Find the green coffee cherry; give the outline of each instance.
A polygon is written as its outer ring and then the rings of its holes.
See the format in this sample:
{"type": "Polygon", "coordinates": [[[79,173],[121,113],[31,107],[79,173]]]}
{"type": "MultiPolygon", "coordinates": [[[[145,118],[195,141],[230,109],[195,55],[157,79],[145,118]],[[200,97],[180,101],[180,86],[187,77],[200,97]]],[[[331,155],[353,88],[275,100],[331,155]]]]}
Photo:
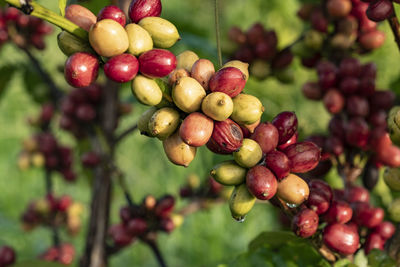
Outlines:
{"type": "Polygon", "coordinates": [[[387,185],[393,190],[398,191],[400,191],[400,169],[398,168],[387,168],[384,173],[384,180],[387,185]]]}
{"type": "Polygon", "coordinates": [[[235,121],[240,124],[250,124],[254,123],[259,120],[264,110],[261,101],[257,97],[247,94],[240,94],[233,98],[233,112],[231,118],[235,121]]]}
{"type": "Polygon", "coordinates": [[[149,122],[154,113],[158,110],[157,109],[156,107],[151,107],[142,114],[139,119],[137,125],[138,125],[138,129],[142,135],[146,135],[150,137],[154,137],[153,136],[150,131],[148,125],[149,127],[149,122]]]}
{"type": "Polygon", "coordinates": [[[246,168],[250,168],[254,166],[261,160],[262,156],[262,150],[259,144],[255,141],[251,139],[245,138],[244,137],[242,145],[239,150],[240,151],[234,152],[233,151],[233,156],[236,162],[241,166],[246,168]]]}
{"type": "Polygon", "coordinates": [[[125,26],[125,29],[127,33],[129,41],[129,45],[128,52],[136,56],[139,56],[140,54],[150,50],[153,48],[153,41],[149,33],[139,25],[137,24],[132,23],[125,26]]]}
{"type": "Polygon", "coordinates": [[[59,35],[58,33],[57,39],[58,45],[61,51],[67,56],[69,56],[77,52],[92,52],[93,54],[93,51],[88,43],[86,43],[80,39],[69,33],[65,31],[62,31],[59,35]]]}
{"type": "Polygon", "coordinates": [[[218,182],[224,185],[237,185],[241,184],[245,182],[246,174],[247,170],[244,168],[238,165],[235,161],[231,160],[227,161],[225,161],[214,166],[210,173],[213,178],[218,182]]]}
{"type": "Polygon", "coordinates": [[[245,183],[240,185],[236,186],[232,193],[229,201],[229,205],[232,217],[236,220],[241,222],[244,221],[245,216],[248,214],[253,207],[256,201],[256,199],[248,190],[245,183]]]}
{"type": "Polygon", "coordinates": [[[153,106],[157,105],[161,102],[162,98],[162,92],[160,88],[154,80],[146,77],[142,75],[137,75],[132,82],[131,86],[132,92],[138,100],[139,101],[143,104],[153,106]]]}
{"type": "Polygon", "coordinates": [[[179,34],[175,26],[169,21],[159,17],[147,17],[140,20],[139,25],[145,29],[151,35],[154,45],[159,48],[169,48],[173,46],[180,38],[179,34]]]}
{"type": "Polygon", "coordinates": [[[180,119],[178,111],[172,108],[166,107],[158,110],[153,114],[149,121],[148,129],[149,129],[151,135],[155,136],[161,140],[163,140],[170,136],[173,132],[174,133],[178,126],[180,121],[180,119]]]}
{"type": "Polygon", "coordinates": [[[199,58],[197,54],[192,51],[188,50],[186,50],[178,55],[176,58],[177,58],[177,65],[176,69],[184,69],[188,71],[190,74],[193,65],[199,58]]]}

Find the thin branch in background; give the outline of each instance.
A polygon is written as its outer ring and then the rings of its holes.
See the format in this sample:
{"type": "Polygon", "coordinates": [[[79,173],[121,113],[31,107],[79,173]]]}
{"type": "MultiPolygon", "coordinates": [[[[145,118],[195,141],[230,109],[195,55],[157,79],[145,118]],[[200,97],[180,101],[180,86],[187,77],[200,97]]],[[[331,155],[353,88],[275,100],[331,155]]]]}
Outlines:
{"type": "Polygon", "coordinates": [[[218,59],[219,69],[222,65],[222,56],[220,38],[220,34],[219,15],[219,0],[214,0],[215,6],[215,23],[216,39],[217,45],[218,59]]]}
{"type": "Polygon", "coordinates": [[[155,256],[158,262],[160,267],[167,267],[167,265],[159,248],[155,240],[153,239],[146,239],[144,240],[143,240],[151,249],[155,256]]]}
{"type": "Polygon", "coordinates": [[[137,129],[137,122],[136,124],[130,127],[124,131],[118,136],[115,138],[114,143],[115,144],[119,142],[128,135],[133,132],[137,129]]]}
{"type": "Polygon", "coordinates": [[[387,19],[389,23],[393,33],[395,40],[396,44],[397,44],[399,51],[400,49],[400,25],[397,17],[395,11],[394,7],[392,16],[387,19]]]}
{"type": "Polygon", "coordinates": [[[34,67],[38,72],[43,80],[48,86],[50,90],[51,97],[54,105],[57,106],[58,103],[63,96],[63,92],[59,89],[52,78],[43,68],[41,64],[30,51],[28,48],[21,48],[29,58],[32,63],[34,67]]]}

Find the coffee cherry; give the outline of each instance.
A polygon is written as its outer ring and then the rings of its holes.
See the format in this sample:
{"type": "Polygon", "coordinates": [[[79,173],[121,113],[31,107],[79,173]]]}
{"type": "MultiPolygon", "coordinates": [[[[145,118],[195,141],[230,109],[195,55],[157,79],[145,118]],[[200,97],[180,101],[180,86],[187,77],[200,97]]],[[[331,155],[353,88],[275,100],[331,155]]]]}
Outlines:
{"type": "Polygon", "coordinates": [[[350,12],[352,8],[352,5],[350,0],[328,0],[326,6],[329,15],[333,17],[343,17],[347,16],[350,12]]]}
{"type": "Polygon", "coordinates": [[[297,142],[298,137],[298,133],[296,130],[296,132],[286,143],[278,145],[277,148],[278,150],[282,151],[284,150],[288,147],[293,144],[296,144],[297,142]]]}
{"type": "Polygon", "coordinates": [[[243,62],[239,60],[231,60],[224,64],[221,69],[223,68],[230,67],[234,67],[240,70],[245,76],[246,81],[247,81],[249,76],[249,72],[248,67],[249,69],[249,64],[245,62],[243,62]]]}
{"type": "Polygon", "coordinates": [[[72,263],[74,259],[75,255],[75,251],[74,247],[70,244],[61,244],[61,245],[59,248],[59,252],[58,261],[63,264],[66,265],[68,265],[72,263]]]}
{"type": "Polygon", "coordinates": [[[346,140],[348,144],[358,147],[364,147],[367,145],[369,134],[369,129],[368,125],[364,119],[360,118],[352,118],[348,123],[346,129],[346,140]]]}
{"type": "Polygon", "coordinates": [[[164,48],[169,48],[173,46],[176,42],[180,40],[180,37],[177,29],[174,24],[162,18],[158,17],[147,17],[140,20],[138,24],[148,32],[152,38],[155,47],[164,48]]]}
{"type": "Polygon", "coordinates": [[[394,92],[387,90],[385,91],[377,91],[369,98],[370,102],[371,108],[376,110],[378,109],[389,110],[393,105],[395,100],[395,96],[394,92]]]}
{"type": "Polygon", "coordinates": [[[108,232],[112,239],[115,245],[119,247],[123,247],[128,245],[133,241],[133,237],[132,236],[128,234],[127,229],[121,224],[115,224],[117,225],[112,225],[108,231],[108,232]]]}
{"type": "Polygon", "coordinates": [[[188,50],[185,50],[177,56],[177,69],[184,69],[189,72],[191,72],[193,66],[196,61],[200,59],[199,58],[197,54],[192,51],[188,50]]]}
{"type": "Polygon", "coordinates": [[[294,112],[290,112],[286,111],[279,114],[272,120],[272,124],[275,126],[279,133],[279,140],[278,144],[280,145],[286,143],[297,131],[297,118],[294,112]]]}
{"type": "Polygon", "coordinates": [[[350,203],[359,202],[369,203],[370,199],[369,191],[364,188],[360,186],[354,186],[346,188],[345,195],[346,200],[350,203]]]}
{"type": "MultiPolygon", "coordinates": [[[[152,136],[155,136],[161,140],[163,140],[175,132],[179,124],[179,113],[173,108],[166,107],[158,110],[154,113],[150,119],[148,124],[148,128],[152,136]]],[[[175,138],[176,142],[179,140],[175,138]]]]}
{"type": "Polygon", "coordinates": [[[256,198],[251,194],[246,186],[246,184],[240,184],[242,185],[235,186],[235,187],[230,197],[229,202],[229,207],[233,218],[238,221],[243,221],[245,217],[250,211],[253,207],[256,201],[256,198]]]}
{"type": "Polygon", "coordinates": [[[345,100],[343,96],[338,90],[334,89],[330,89],[324,96],[323,98],[323,102],[325,107],[331,114],[335,114],[339,113],[343,109],[345,102],[345,100]]]}
{"type": "Polygon", "coordinates": [[[99,62],[97,58],[93,55],[85,52],[78,52],[69,57],[65,64],[65,68],[64,73],[66,81],[72,86],[79,88],[88,86],[94,82],[97,78],[99,66],[99,62]]]}
{"type": "Polygon", "coordinates": [[[138,56],[144,52],[150,51],[153,47],[153,41],[150,35],[147,31],[137,24],[132,23],[127,25],[126,25],[125,29],[128,36],[129,44],[128,52],[136,56],[138,56]]]}
{"type": "Polygon", "coordinates": [[[310,193],[309,198],[308,198],[306,203],[307,207],[308,207],[314,211],[319,215],[323,214],[329,209],[330,203],[330,202],[322,192],[314,189],[310,188],[310,193]]]}
{"type": "Polygon", "coordinates": [[[65,18],[71,21],[80,27],[87,31],[89,31],[91,26],[96,23],[97,18],[96,17],[91,11],[84,7],[76,4],[71,4],[73,5],[68,5],[65,10],[65,18]]]}
{"type": "Polygon", "coordinates": [[[84,42],[80,39],[69,33],[65,31],[62,31],[59,35],[58,33],[57,40],[58,46],[63,53],[67,56],[70,56],[75,53],[80,52],[93,52],[93,51],[88,44],[84,42]]]}
{"type": "Polygon", "coordinates": [[[128,13],[130,18],[134,23],[138,23],[142,18],[149,17],[156,17],[160,16],[162,9],[162,5],[160,0],[133,0],[130,4],[128,13]]]}
{"type": "Polygon", "coordinates": [[[244,137],[242,144],[242,145],[239,150],[240,151],[233,152],[233,156],[236,162],[241,166],[246,168],[250,168],[254,166],[261,160],[262,156],[262,151],[258,143],[251,139],[245,138],[244,137]]]}
{"type": "Polygon", "coordinates": [[[350,255],[355,253],[358,248],[359,244],[359,235],[354,229],[349,226],[344,224],[335,223],[329,225],[324,228],[323,238],[323,242],[330,248],[336,252],[345,255],[350,255]]]}
{"type": "Polygon", "coordinates": [[[345,137],[345,123],[341,116],[337,115],[333,117],[332,118],[329,123],[328,127],[331,134],[339,138],[340,139],[344,139],[345,137]]]}
{"type": "Polygon", "coordinates": [[[344,224],[351,220],[353,213],[352,209],[351,209],[350,205],[343,201],[333,201],[330,206],[328,211],[326,212],[324,216],[324,220],[329,223],[339,223],[344,224]]]}
{"type": "Polygon", "coordinates": [[[323,96],[322,93],[322,91],[317,82],[308,82],[304,84],[302,88],[302,92],[305,97],[311,100],[321,100],[323,96]]]}
{"type": "Polygon", "coordinates": [[[140,132],[140,134],[145,135],[151,137],[153,137],[150,130],[149,129],[149,122],[154,113],[158,110],[156,109],[158,108],[152,107],[151,108],[147,110],[139,117],[137,125],[138,125],[138,129],[140,132]]]}
{"type": "Polygon", "coordinates": [[[11,247],[7,246],[3,246],[1,247],[0,248],[0,266],[6,266],[11,265],[15,262],[15,258],[16,258],[15,252],[11,247]]]}
{"type": "Polygon", "coordinates": [[[155,207],[155,211],[156,216],[160,217],[165,218],[169,217],[175,205],[175,200],[173,196],[169,195],[165,195],[157,201],[157,203],[155,207]]]}
{"type": "Polygon", "coordinates": [[[99,21],[105,19],[111,19],[119,23],[123,27],[125,27],[126,22],[126,18],[124,12],[116,6],[111,6],[113,5],[109,6],[106,6],[100,10],[99,14],[97,16],[97,21],[99,21]]]}
{"type": "Polygon", "coordinates": [[[360,97],[356,95],[354,95],[347,98],[346,103],[346,109],[347,113],[351,116],[355,116],[366,117],[369,113],[369,104],[366,98],[360,97]]]}
{"type": "Polygon", "coordinates": [[[224,121],[230,117],[233,111],[233,102],[231,98],[226,94],[221,92],[215,92],[207,95],[203,100],[201,106],[203,113],[214,120],[219,121],[224,121]]]}
{"type": "Polygon", "coordinates": [[[373,232],[379,234],[380,236],[384,241],[390,239],[393,235],[395,232],[395,227],[392,223],[387,221],[384,221],[381,223],[373,229],[373,232]]]}
{"type": "Polygon", "coordinates": [[[377,226],[383,221],[384,213],[383,209],[379,208],[375,208],[371,207],[368,203],[362,202],[356,202],[352,204],[354,214],[353,219],[358,225],[367,227],[368,228],[373,228],[377,226]]]}
{"type": "Polygon", "coordinates": [[[211,137],[213,131],[214,125],[214,121],[203,114],[198,112],[195,112],[188,115],[183,121],[181,125],[179,130],[179,134],[183,141],[187,144],[191,146],[197,147],[205,145],[211,137]]]}
{"type": "Polygon", "coordinates": [[[369,50],[373,50],[378,48],[382,46],[385,40],[385,34],[382,32],[378,30],[373,30],[375,31],[371,31],[363,33],[359,36],[359,40],[360,44],[364,49],[369,50]]]}
{"type": "Polygon", "coordinates": [[[326,141],[325,144],[325,148],[328,153],[331,153],[336,156],[343,154],[344,150],[344,146],[342,140],[335,136],[329,136],[326,141]]]}
{"type": "Polygon", "coordinates": [[[339,75],[342,77],[347,77],[349,76],[353,77],[357,77],[361,74],[363,74],[361,64],[358,59],[354,58],[343,58],[345,59],[341,60],[339,68],[339,75]]]}
{"type": "Polygon", "coordinates": [[[119,211],[119,216],[121,220],[124,224],[127,224],[130,220],[132,217],[132,213],[130,207],[126,206],[124,207],[122,207],[119,211]]]}
{"type": "Polygon", "coordinates": [[[172,97],[174,102],[178,108],[187,113],[191,113],[196,111],[200,109],[203,99],[207,95],[204,89],[199,82],[193,78],[189,77],[183,77],[177,81],[172,91],[172,97]]]}
{"type": "Polygon", "coordinates": [[[148,226],[146,221],[144,219],[140,218],[134,218],[130,220],[126,226],[126,230],[130,235],[134,236],[138,236],[142,235],[148,230],[148,226]]]}
{"type": "Polygon", "coordinates": [[[122,54],[112,57],[104,66],[104,72],[108,78],[116,82],[123,83],[127,82],[131,80],[135,77],[137,73],[139,68],[139,64],[137,60],[133,55],[127,54],[122,54]]]}
{"type": "Polygon", "coordinates": [[[228,36],[230,40],[238,44],[242,44],[246,43],[246,39],[247,39],[246,35],[239,27],[235,26],[234,26],[229,29],[228,36]]]}
{"type": "Polygon", "coordinates": [[[233,120],[240,124],[251,124],[257,122],[261,118],[264,108],[261,102],[258,98],[251,95],[242,93],[233,98],[233,111],[231,117],[233,120]]]}
{"type": "Polygon", "coordinates": [[[265,166],[271,170],[279,181],[285,178],[290,172],[290,161],[285,154],[280,151],[271,151],[265,155],[265,166]]]}
{"type": "Polygon", "coordinates": [[[306,142],[297,143],[292,145],[288,147],[283,151],[286,155],[290,161],[291,171],[297,173],[303,173],[311,170],[316,167],[320,159],[321,155],[320,148],[312,142],[306,142]]]}
{"type": "Polygon", "coordinates": [[[168,76],[168,84],[172,86],[174,86],[181,78],[185,77],[189,77],[191,76],[189,72],[184,69],[175,69],[175,70],[171,72],[168,76]]]}
{"type": "Polygon", "coordinates": [[[309,193],[309,188],[306,182],[301,178],[293,174],[289,174],[285,179],[281,180],[278,184],[277,197],[284,201],[288,204],[297,205],[297,206],[301,204],[308,199],[309,193]]]}
{"type": "Polygon", "coordinates": [[[162,92],[160,88],[156,82],[155,83],[154,79],[148,78],[142,75],[137,75],[132,82],[131,86],[132,92],[137,99],[137,100],[143,104],[153,106],[158,105],[162,100],[162,92]]]}
{"type": "Polygon", "coordinates": [[[117,22],[113,20],[109,19],[104,19],[99,21],[90,28],[89,35],[89,40],[92,47],[99,55],[106,57],[111,57],[119,55],[123,53],[128,49],[129,45],[128,35],[123,27],[117,22]]]}
{"type": "Polygon", "coordinates": [[[369,190],[373,190],[373,189],[376,185],[379,179],[379,170],[374,163],[370,162],[368,162],[365,167],[364,170],[364,172],[362,176],[363,185],[369,190]]]}
{"type": "Polygon", "coordinates": [[[384,241],[380,235],[376,233],[370,233],[367,238],[364,245],[365,254],[367,254],[368,255],[372,249],[375,249],[384,250],[384,241]]]}
{"type": "Polygon", "coordinates": [[[219,154],[229,154],[237,150],[241,147],[243,139],[243,134],[240,126],[230,119],[226,119],[225,121],[216,121],[214,124],[214,129],[211,138],[207,144],[207,148],[213,152],[219,154]]]}
{"type": "Polygon", "coordinates": [[[316,10],[311,13],[311,24],[314,29],[320,32],[327,32],[328,28],[328,22],[321,10],[316,10]]]}
{"type": "Polygon", "coordinates": [[[160,228],[161,230],[166,232],[168,233],[172,232],[175,228],[175,225],[172,219],[168,217],[166,218],[162,218],[160,222],[160,228]]]}
{"type": "Polygon", "coordinates": [[[240,166],[234,161],[225,161],[221,163],[220,163],[213,167],[213,168],[210,172],[210,174],[218,183],[229,186],[230,185],[239,185],[243,183],[245,181],[246,175],[247,170],[244,168],[240,166]]]}
{"type": "Polygon", "coordinates": [[[266,154],[270,152],[275,149],[278,143],[279,139],[279,133],[275,126],[271,123],[267,122],[263,122],[258,125],[251,136],[251,139],[255,140],[260,146],[264,154],[266,154]]]}
{"type": "Polygon", "coordinates": [[[167,50],[161,49],[153,49],[143,53],[139,58],[139,69],[141,73],[149,77],[154,78],[160,78],[166,76],[173,71],[176,67],[177,61],[176,63],[176,58],[174,54],[167,50]]]}
{"type": "Polygon", "coordinates": [[[92,105],[85,104],[81,104],[83,105],[79,105],[76,110],[76,118],[80,120],[86,122],[94,120],[96,116],[96,112],[92,105]]]}
{"type": "Polygon", "coordinates": [[[319,219],[318,216],[313,210],[309,209],[303,209],[293,217],[292,224],[292,229],[295,234],[300,237],[305,238],[312,236],[317,230],[318,226],[319,219]]]}
{"type": "Polygon", "coordinates": [[[241,93],[246,83],[246,78],[242,72],[238,69],[233,67],[227,67],[221,69],[213,75],[209,81],[209,87],[212,92],[222,92],[230,96],[230,97],[234,97],[241,93]]]}
{"type": "Polygon", "coordinates": [[[98,154],[94,152],[90,151],[92,152],[88,152],[82,155],[81,160],[83,165],[88,168],[92,168],[96,166],[100,163],[101,160],[98,154]]]}
{"type": "Polygon", "coordinates": [[[195,79],[202,85],[205,90],[208,90],[209,86],[209,81],[216,71],[212,62],[206,59],[200,59],[193,63],[190,73],[191,77],[195,79]]]}
{"type": "Polygon", "coordinates": [[[163,147],[166,154],[169,160],[173,163],[177,165],[185,166],[186,167],[192,162],[195,157],[196,153],[196,147],[194,147],[190,146],[183,142],[183,141],[179,135],[179,134],[178,130],[176,133],[170,136],[163,141],[163,147]]]}
{"type": "Polygon", "coordinates": [[[392,15],[393,15],[394,10],[393,9],[393,5],[390,0],[377,0],[375,1],[374,1],[370,4],[369,5],[367,10],[366,13],[369,19],[373,21],[378,22],[382,21],[388,18],[392,15]]]}
{"type": "Polygon", "coordinates": [[[387,112],[383,110],[376,110],[378,111],[373,111],[368,117],[368,122],[373,125],[371,126],[377,127],[387,128],[387,112]]]}

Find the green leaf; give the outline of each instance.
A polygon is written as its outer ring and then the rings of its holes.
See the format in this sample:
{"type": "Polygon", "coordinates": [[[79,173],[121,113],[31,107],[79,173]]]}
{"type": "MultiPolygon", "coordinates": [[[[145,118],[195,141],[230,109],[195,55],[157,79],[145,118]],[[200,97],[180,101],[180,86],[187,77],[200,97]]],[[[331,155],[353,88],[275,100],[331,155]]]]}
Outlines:
{"type": "Polygon", "coordinates": [[[28,261],[23,261],[18,263],[14,265],[11,266],[14,267],[50,267],[64,267],[66,266],[59,263],[45,261],[35,260],[30,260],[28,261]]]}
{"type": "Polygon", "coordinates": [[[0,68],[0,73],[3,75],[0,75],[0,97],[3,95],[6,89],[8,84],[12,77],[12,76],[16,69],[15,66],[11,65],[7,65],[0,68]]]}
{"type": "Polygon", "coordinates": [[[335,263],[333,266],[336,267],[347,267],[350,263],[351,265],[351,261],[348,259],[342,259],[336,262],[335,263]]]}
{"type": "Polygon", "coordinates": [[[283,245],[289,242],[295,242],[299,243],[308,244],[308,241],[305,240],[298,237],[291,232],[287,231],[277,231],[273,232],[264,232],[260,234],[254,239],[250,242],[249,247],[250,251],[258,249],[258,248],[263,246],[266,244],[271,247],[274,248],[278,248],[283,245]]]}
{"type": "Polygon", "coordinates": [[[356,254],[354,258],[354,263],[356,266],[363,267],[368,267],[368,260],[366,255],[365,254],[363,249],[360,249],[356,254]]]}
{"type": "Polygon", "coordinates": [[[391,258],[383,251],[377,249],[373,249],[368,255],[368,267],[381,267],[392,266],[396,266],[395,261],[391,258]]]}
{"type": "Polygon", "coordinates": [[[65,14],[65,9],[67,4],[67,0],[59,0],[59,8],[61,16],[63,16],[64,18],[65,14]]]}

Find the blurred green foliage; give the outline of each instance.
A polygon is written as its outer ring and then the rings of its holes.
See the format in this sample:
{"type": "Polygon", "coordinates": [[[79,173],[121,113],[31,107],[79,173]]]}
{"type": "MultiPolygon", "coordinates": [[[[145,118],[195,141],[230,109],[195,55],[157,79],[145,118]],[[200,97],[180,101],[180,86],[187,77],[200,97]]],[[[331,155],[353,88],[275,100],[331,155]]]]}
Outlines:
{"type": "MultiPolygon", "coordinates": [[[[29,65],[28,59],[14,46],[7,44],[0,49],[0,130],[0,189],[0,245],[4,243],[13,246],[17,251],[19,261],[35,258],[51,244],[51,236],[47,229],[39,228],[27,233],[22,231],[19,219],[21,214],[31,199],[39,198],[44,195],[44,175],[41,170],[18,171],[16,163],[22,139],[30,136],[33,132],[26,122],[27,117],[36,115],[40,107],[26,94],[29,89],[40,90],[33,87],[24,73],[34,74],[34,69],[19,68],[11,75],[11,66],[29,65]],[[3,87],[7,81],[7,88],[3,87]]],[[[170,266],[216,266],[220,263],[228,263],[247,250],[248,245],[260,232],[276,230],[280,228],[277,212],[270,204],[257,204],[244,223],[236,223],[230,216],[228,205],[224,204],[203,212],[190,215],[181,227],[169,235],[160,234],[159,243],[162,251],[170,266]]],[[[139,201],[147,194],[158,196],[167,193],[176,195],[186,176],[191,173],[196,173],[205,179],[210,168],[224,157],[214,155],[203,148],[199,149],[197,157],[188,168],[177,167],[169,163],[163,151],[160,141],[141,136],[136,132],[121,143],[117,151],[118,164],[127,175],[127,181],[135,201],[139,201]]],[[[296,59],[292,67],[295,72],[295,83],[288,85],[278,83],[274,78],[260,82],[250,78],[244,90],[259,97],[265,106],[264,119],[270,119],[283,110],[294,110],[299,118],[300,134],[303,137],[312,133],[325,132],[329,116],[320,103],[312,102],[302,96],[300,89],[304,82],[315,77],[314,71],[305,70],[296,59]]],[[[222,46],[225,53],[233,50],[227,38],[227,30],[235,24],[245,30],[256,22],[261,22],[268,28],[276,29],[279,39],[279,46],[282,47],[297,39],[302,30],[302,24],[295,14],[300,2],[295,0],[221,0],[222,46]]],[[[216,61],[215,36],[212,0],[169,0],[163,2],[163,17],[168,19],[176,25],[183,38],[173,49],[176,54],[189,48],[201,56],[216,61]]],[[[387,24],[383,23],[380,27],[388,33],[386,44],[380,49],[362,59],[362,61],[374,60],[378,67],[378,86],[385,89],[397,79],[400,69],[398,52],[387,24]]],[[[55,33],[47,38],[47,50],[34,53],[61,88],[68,88],[60,69],[66,58],[58,49],[56,39],[59,29],[55,29],[55,33]]],[[[111,266],[156,266],[156,262],[147,246],[137,243],[111,258],[111,266]]],[[[67,184],[59,177],[54,177],[56,192],[60,194],[69,194],[75,199],[84,203],[87,208],[83,219],[87,223],[90,198],[90,183],[82,174],[75,184],[67,184]]],[[[115,223],[119,221],[118,214],[119,208],[125,204],[120,188],[113,188],[112,217],[111,221],[115,223]]],[[[122,120],[119,127],[121,131],[134,123],[146,107],[135,103],[133,113],[122,120]]],[[[63,240],[73,243],[79,253],[83,249],[85,234],[85,224],[80,234],[75,239],[62,234],[63,240]]],[[[103,0],[94,0],[87,3],[95,13],[110,2],[103,0]]],[[[58,13],[58,1],[50,0],[39,0],[40,3],[58,13]]],[[[65,143],[73,145],[74,139],[64,132],[56,131],[56,135],[65,143]]],[[[120,89],[124,99],[132,101],[129,85],[125,85],[120,89]]],[[[275,263],[275,255],[266,253],[263,246],[258,249],[263,258],[270,256],[275,263]]],[[[185,202],[179,201],[179,206],[183,206],[185,202]]]]}

